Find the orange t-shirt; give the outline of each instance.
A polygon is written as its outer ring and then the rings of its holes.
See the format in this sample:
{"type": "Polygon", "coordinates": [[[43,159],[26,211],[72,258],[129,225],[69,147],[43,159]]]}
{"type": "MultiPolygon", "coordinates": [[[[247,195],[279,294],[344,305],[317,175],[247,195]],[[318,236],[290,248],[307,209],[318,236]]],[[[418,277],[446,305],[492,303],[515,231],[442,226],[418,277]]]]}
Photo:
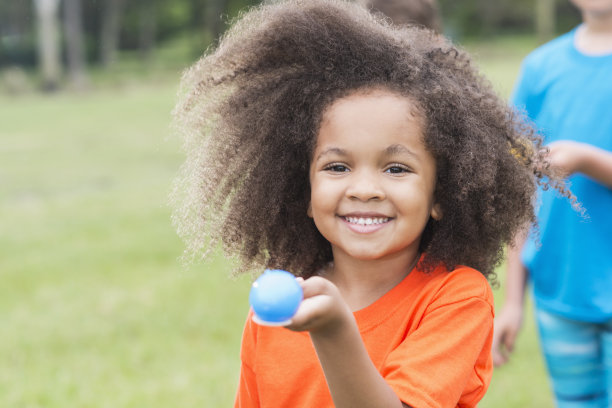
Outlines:
{"type": "MultiPolygon", "coordinates": [[[[363,340],[372,362],[403,403],[415,408],[436,407],[474,407],[486,393],[493,371],[491,351],[494,311],[492,291],[484,276],[474,269],[461,267],[450,272],[440,267],[428,275],[416,268],[401,282],[371,305],[354,313],[363,340]]],[[[242,340],[240,381],[234,408],[333,407],[333,402],[313,345],[307,332],[298,333],[283,328],[259,326],[251,320],[252,310],[246,322],[242,340]]]]}

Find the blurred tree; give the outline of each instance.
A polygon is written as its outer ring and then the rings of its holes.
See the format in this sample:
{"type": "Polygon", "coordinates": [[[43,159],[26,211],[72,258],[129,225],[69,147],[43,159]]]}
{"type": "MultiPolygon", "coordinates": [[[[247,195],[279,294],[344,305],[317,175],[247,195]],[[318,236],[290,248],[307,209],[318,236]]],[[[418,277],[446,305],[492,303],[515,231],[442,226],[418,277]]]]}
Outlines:
{"type": "Polygon", "coordinates": [[[466,36],[487,36],[496,34],[515,33],[531,34],[535,33],[553,33],[551,34],[542,34],[541,39],[567,31],[581,21],[578,13],[568,0],[498,0],[494,1],[484,0],[438,0],[444,23],[446,33],[452,37],[459,38],[466,36]]]}
{"type": "Polygon", "coordinates": [[[194,31],[192,47],[194,55],[198,56],[204,51],[204,44],[208,41],[207,34],[203,25],[205,18],[205,2],[202,0],[189,0],[191,12],[190,13],[190,18],[189,25],[194,31]]]}
{"type": "Polygon", "coordinates": [[[33,9],[34,5],[32,1],[0,1],[0,66],[25,65],[33,66],[37,61],[36,54],[37,53],[34,26],[35,13],[33,9]]]}
{"type": "Polygon", "coordinates": [[[571,1],[567,0],[557,1],[556,8],[555,19],[556,25],[555,30],[556,34],[563,33],[568,31],[582,22],[582,17],[580,12],[574,5],[571,1]]]}
{"type": "Polygon", "coordinates": [[[156,34],[156,27],[157,23],[156,19],[157,15],[157,6],[158,8],[157,0],[140,0],[139,9],[139,48],[141,53],[144,58],[149,58],[155,46],[156,34]]]}
{"type": "Polygon", "coordinates": [[[104,7],[102,16],[100,36],[100,61],[103,66],[109,66],[115,61],[117,52],[119,45],[120,23],[123,4],[125,0],[106,0],[104,3],[104,7]]]}
{"type": "Polygon", "coordinates": [[[499,0],[495,1],[483,0],[464,0],[460,1],[450,0],[438,0],[446,32],[453,37],[490,35],[497,33],[510,31],[515,32],[520,31],[527,32],[532,30],[533,12],[533,0],[499,0]]]}
{"type": "Polygon", "coordinates": [[[397,25],[410,24],[416,24],[433,29],[438,32],[442,32],[442,24],[439,13],[437,0],[356,0],[357,3],[365,7],[375,13],[381,13],[390,18],[393,23],[397,25]]]}
{"type": "Polygon", "coordinates": [[[555,35],[555,0],[537,0],[536,5],[536,30],[539,42],[544,43],[552,39],[555,35]]]}
{"type": "Polygon", "coordinates": [[[61,67],[58,12],[59,8],[59,0],[34,0],[38,24],[38,39],[39,61],[43,83],[43,89],[47,91],[56,90],[59,84],[61,73],[61,67]]]}
{"type": "MultiPolygon", "coordinates": [[[[265,0],[17,0],[0,0],[0,70],[16,65],[27,68],[40,68],[45,88],[57,87],[61,74],[62,62],[66,64],[69,82],[80,81],[80,72],[86,73],[86,67],[98,64],[111,64],[118,56],[118,51],[140,51],[143,57],[151,56],[158,44],[192,48],[194,56],[200,56],[210,44],[216,42],[233,18],[243,9],[260,3],[265,0]],[[62,9],[63,32],[65,37],[65,61],[61,60],[60,23],[57,16],[62,9]]],[[[531,35],[537,32],[565,32],[580,22],[580,15],[568,0],[438,0],[445,33],[458,40],[468,37],[521,33],[531,35]]],[[[189,61],[174,61],[180,65],[189,61]]]]}
{"type": "MultiPolygon", "coordinates": [[[[208,45],[215,42],[221,35],[225,28],[223,17],[227,12],[228,0],[190,0],[191,10],[191,26],[197,34],[194,38],[195,42],[193,47],[195,55],[200,56],[208,45]]],[[[247,3],[245,0],[241,3],[247,3]]]]}
{"type": "Polygon", "coordinates": [[[205,23],[208,28],[211,38],[215,41],[220,37],[224,30],[225,26],[223,19],[223,16],[227,10],[228,0],[207,0],[206,16],[205,23]]]}
{"type": "Polygon", "coordinates": [[[84,44],[81,0],[64,0],[63,10],[67,65],[69,81],[74,88],[78,90],[83,90],[87,85],[88,81],[86,71],[86,65],[84,44]]]}

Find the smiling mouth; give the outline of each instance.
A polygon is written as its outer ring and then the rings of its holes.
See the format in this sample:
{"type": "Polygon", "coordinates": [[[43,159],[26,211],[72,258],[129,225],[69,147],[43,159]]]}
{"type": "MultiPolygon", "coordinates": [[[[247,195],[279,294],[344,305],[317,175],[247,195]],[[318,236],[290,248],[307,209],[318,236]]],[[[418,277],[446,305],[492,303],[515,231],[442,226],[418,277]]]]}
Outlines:
{"type": "Polygon", "coordinates": [[[347,217],[343,216],[342,218],[346,221],[351,224],[364,226],[367,225],[378,225],[387,223],[391,219],[388,217],[347,217]]]}

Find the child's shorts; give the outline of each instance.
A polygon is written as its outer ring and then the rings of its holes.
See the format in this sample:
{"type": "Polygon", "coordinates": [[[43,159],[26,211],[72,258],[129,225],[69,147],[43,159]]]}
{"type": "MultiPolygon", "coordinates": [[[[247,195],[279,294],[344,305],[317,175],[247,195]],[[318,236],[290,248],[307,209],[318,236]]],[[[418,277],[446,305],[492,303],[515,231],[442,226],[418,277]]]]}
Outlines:
{"type": "Polygon", "coordinates": [[[570,320],[540,309],[537,309],[536,315],[541,345],[554,391],[557,407],[562,408],[610,408],[612,401],[612,320],[605,323],[592,323],[570,320]]]}

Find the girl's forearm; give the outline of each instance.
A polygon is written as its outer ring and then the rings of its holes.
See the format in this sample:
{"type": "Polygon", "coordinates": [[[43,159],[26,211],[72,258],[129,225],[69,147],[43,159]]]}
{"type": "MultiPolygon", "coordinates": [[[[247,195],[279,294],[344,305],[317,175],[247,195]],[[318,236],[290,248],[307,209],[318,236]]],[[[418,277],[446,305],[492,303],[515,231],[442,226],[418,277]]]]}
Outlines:
{"type": "Polygon", "coordinates": [[[405,407],[392,389],[380,374],[372,362],[360,336],[356,322],[352,316],[333,330],[325,332],[311,332],[310,335],[325,375],[336,408],[351,407],[376,408],[374,407],[397,408],[405,407]]]}

